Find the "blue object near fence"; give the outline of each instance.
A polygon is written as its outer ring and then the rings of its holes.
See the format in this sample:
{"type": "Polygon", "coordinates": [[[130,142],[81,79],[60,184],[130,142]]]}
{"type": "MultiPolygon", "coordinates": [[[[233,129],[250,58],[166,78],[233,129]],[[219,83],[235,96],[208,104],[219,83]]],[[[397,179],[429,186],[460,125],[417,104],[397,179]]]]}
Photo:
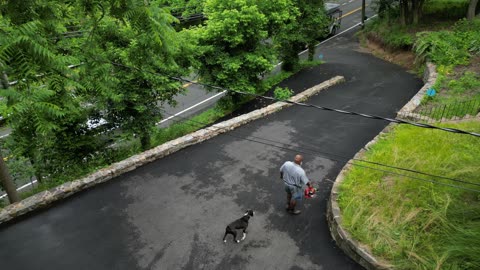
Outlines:
{"type": "Polygon", "coordinates": [[[436,95],[436,90],[432,88],[429,88],[426,93],[428,95],[426,96],[432,97],[436,95]]]}

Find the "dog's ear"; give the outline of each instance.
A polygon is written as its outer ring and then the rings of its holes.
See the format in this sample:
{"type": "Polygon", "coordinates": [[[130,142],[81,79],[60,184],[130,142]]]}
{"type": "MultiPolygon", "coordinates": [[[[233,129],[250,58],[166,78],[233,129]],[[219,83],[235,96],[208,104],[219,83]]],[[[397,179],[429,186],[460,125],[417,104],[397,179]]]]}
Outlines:
{"type": "Polygon", "coordinates": [[[250,209],[249,209],[245,212],[244,216],[254,216],[254,211],[250,209]]]}

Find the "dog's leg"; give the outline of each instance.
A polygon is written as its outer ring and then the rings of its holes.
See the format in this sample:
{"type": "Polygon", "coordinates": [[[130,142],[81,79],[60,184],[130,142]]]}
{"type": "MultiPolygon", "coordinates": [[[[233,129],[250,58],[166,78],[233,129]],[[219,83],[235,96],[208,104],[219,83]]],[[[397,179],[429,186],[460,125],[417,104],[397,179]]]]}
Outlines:
{"type": "Polygon", "coordinates": [[[243,235],[241,241],[243,241],[246,237],[246,229],[243,230],[243,235]]]}
{"type": "Polygon", "coordinates": [[[228,230],[226,229],[223,239],[223,242],[226,243],[226,238],[228,234],[228,230]]]}
{"type": "Polygon", "coordinates": [[[237,240],[237,233],[234,229],[234,231],[232,231],[232,233],[234,237],[234,242],[239,243],[240,241],[241,240],[237,240]]]}

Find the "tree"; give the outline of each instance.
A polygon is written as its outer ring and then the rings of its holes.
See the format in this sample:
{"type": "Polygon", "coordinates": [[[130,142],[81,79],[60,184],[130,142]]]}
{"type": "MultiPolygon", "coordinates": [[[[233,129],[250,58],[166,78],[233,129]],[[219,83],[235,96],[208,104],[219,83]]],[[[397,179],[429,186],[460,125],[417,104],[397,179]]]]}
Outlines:
{"type": "MultiPolygon", "coordinates": [[[[14,203],[20,201],[19,195],[16,189],[16,186],[11,177],[7,166],[5,162],[0,148],[0,182],[1,186],[6,192],[10,203],[14,203]]],[[[0,78],[2,89],[8,89],[9,85],[9,81],[4,69],[4,66],[0,60],[0,68],[1,76],[0,78]]]]}
{"type": "Polygon", "coordinates": [[[13,131],[8,139],[9,148],[16,157],[26,157],[35,169],[37,180],[42,181],[45,175],[52,176],[82,171],[89,162],[108,157],[110,150],[105,147],[111,138],[111,129],[116,129],[129,138],[134,136],[139,138],[143,149],[148,149],[150,145],[150,133],[161,116],[160,103],[173,101],[174,95],[181,91],[180,83],[170,77],[178,77],[186,73],[191,61],[193,48],[184,40],[188,36],[178,34],[172,29],[173,18],[161,6],[161,1],[127,0],[94,0],[82,1],[60,0],[55,1],[43,0],[9,1],[0,1],[0,19],[2,26],[0,33],[0,62],[5,67],[0,70],[12,78],[17,84],[1,92],[3,97],[1,111],[13,131]],[[108,123],[93,129],[87,123],[105,121],[108,123]],[[71,64],[80,64],[74,70],[66,67],[71,64]]]}
{"type": "MultiPolygon", "coordinates": [[[[201,80],[209,84],[246,92],[255,93],[264,90],[260,79],[271,70],[278,57],[273,44],[272,37],[282,29],[284,24],[291,20],[295,9],[290,0],[269,1],[265,0],[258,1],[250,0],[231,1],[207,0],[204,12],[208,19],[205,25],[191,30],[198,41],[198,48],[197,67],[201,80]]],[[[227,102],[229,109],[232,104],[242,103],[247,97],[230,93],[222,100],[227,102]]]]}
{"type": "Polygon", "coordinates": [[[478,4],[478,0],[470,0],[467,13],[467,19],[469,20],[473,20],[475,16],[476,10],[478,4]]]}
{"type": "Polygon", "coordinates": [[[202,80],[207,83],[236,90],[255,93],[260,85],[260,76],[270,70],[275,57],[271,44],[267,41],[269,23],[268,18],[262,11],[257,1],[249,0],[228,1],[218,0],[206,0],[205,13],[208,18],[204,27],[200,27],[194,30],[199,42],[199,73],[202,80]]]}
{"type": "Polygon", "coordinates": [[[206,0],[164,0],[160,2],[160,3],[170,8],[173,15],[174,14],[178,14],[182,16],[187,16],[195,14],[199,14],[203,12],[204,5],[206,0]]]}
{"type": "Polygon", "coordinates": [[[316,41],[321,38],[327,35],[328,23],[328,19],[326,15],[323,0],[316,0],[312,1],[304,0],[294,1],[294,5],[298,11],[295,18],[285,25],[275,38],[278,45],[279,43],[280,56],[284,63],[283,65],[283,69],[288,70],[292,70],[299,62],[298,52],[307,45],[309,52],[309,60],[313,60],[316,41]]]}
{"type": "MultiPolygon", "coordinates": [[[[62,123],[66,123],[83,115],[82,120],[85,126],[88,116],[83,113],[80,96],[78,90],[81,86],[77,82],[77,73],[66,67],[73,62],[77,62],[63,45],[63,35],[67,30],[69,18],[73,17],[67,1],[29,1],[27,10],[19,1],[6,1],[0,8],[2,14],[4,28],[0,35],[2,41],[0,45],[0,60],[4,63],[5,69],[17,82],[14,87],[9,87],[0,93],[4,98],[5,105],[2,112],[12,130],[9,138],[11,149],[15,155],[26,157],[34,167],[37,180],[41,182],[43,178],[43,173],[46,163],[52,163],[45,156],[56,146],[58,131],[62,129],[62,123]]],[[[57,153],[56,160],[64,160],[63,156],[57,153]]]]}
{"type": "Polygon", "coordinates": [[[181,84],[170,77],[179,77],[187,72],[187,67],[183,68],[177,63],[183,63],[186,56],[179,54],[185,52],[183,42],[171,26],[175,19],[162,8],[160,1],[153,1],[133,0],[124,2],[121,8],[117,8],[115,0],[109,0],[110,7],[104,7],[104,1],[97,1],[97,8],[88,12],[87,16],[95,18],[89,41],[83,48],[85,58],[81,61],[85,63],[80,70],[80,75],[88,93],[92,93],[92,100],[102,111],[105,119],[111,124],[120,128],[127,137],[135,136],[140,138],[141,146],[144,150],[150,148],[150,136],[155,125],[161,118],[160,102],[173,102],[173,97],[181,91],[181,84]]]}
{"type": "Polygon", "coordinates": [[[384,18],[386,14],[393,10],[397,10],[399,15],[400,24],[404,26],[413,24],[417,24],[420,22],[422,15],[423,7],[425,3],[425,0],[379,0],[377,7],[380,18],[384,18]]]}
{"type": "Polygon", "coordinates": [[[384,19],[388,17],[389,19],[393,17],[396,19],[398,18],[398,9],[399,1],[401,0],[378,0],[372,3],[374,3],[374,5],[373,5],[377,12],[379,16],[379,18],[384,19]]]}
{"type": "Polygon", "coordinates": [[[0,182],[2,187],[6,192],[10,203],[20,202],[20,197],[17,190],[16,191],[16,186],[11,177],[9,173],[9,171],[7,165],[6,165],[2,155],[0,153],[0,182]]]}

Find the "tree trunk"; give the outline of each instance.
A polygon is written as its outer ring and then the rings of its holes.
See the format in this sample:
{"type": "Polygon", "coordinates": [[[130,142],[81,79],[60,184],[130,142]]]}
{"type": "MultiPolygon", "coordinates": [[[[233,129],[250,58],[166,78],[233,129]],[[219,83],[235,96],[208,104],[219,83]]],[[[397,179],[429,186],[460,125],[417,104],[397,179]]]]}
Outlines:
{"type": "Polygon", "coordinates": [[[295,50],[290,50],[292,51],[288,52],[289,55],[284,56],[283,60],[282,69],[282,70],[287,71],[292,71],[295,69],[299,62],[298,56],[298,52],[295,50]]]}
{"type": "Polygon", "coordinates": [[[419,20],[419,12],[418,14],[419,6],[419,0],[412,0],[412,22],[414,25],[418,24],[419,20]]]}
{"type": "Polygon", "coordinates": [[[405,16],[406,24],[408,25],[412,24],[412,14],[413,4],[412,2],[416,0],[406,0],[405,3],[405,7],[404,5],[405,11],[405,16]]]}
{"type": "Polygon", "coordinates": [[[408,5],[407,0],[401,0],[400,3],[399,10],[400,8],[400,22],[402,26],[406,26],[407,22],[406,15],[407,17],[406,11],[408,11],[408,5]]]}
{"type": "MultiPolygon", "coordinates": [[[[12,203],[20,201],[20,198],[18,193],[16,189],[16,186],[11,177],[5,162],[4,161],[3,156],[0,151],[0,183],[5,190],[9,199],[10,203],[12,203]]],[[[7,89],[9,87],[9,83],[7,75],[3,69],[3,65],[4,64],[0,63],[1,73],[1,79],[0,77],[1,84],[3,89],[7,89]]]]}
{"type": "Polygon", "coordinates": [[[5,163],[3,157],[0,152],[0,182],[2,186],[5,190],[7,194],[10,203],[20,202],[20,198],[15,185],[9,173],[8,168],[5,163]]]}
{"type": "Polygon", "coordinates": [[[379,5],[378,14],[380,19],[384,19],[385,17],[385,13],[386,15],[388,4],[387,6],[386,0],[381,0],[379,1],[379,5]]]}
{"type": "Polygon", "coordinates": [[[422,18],[423,6],[425,1],[423,0],[413,0],[412,3],[412,11],[413,21],[412,19],[413,24],[417,24],[419,23],[421,18],[422,18]]]}
{"type": "Polygon", "coordinates": [[[480,0],[470,0],[469,7],[468,5],[467,18],[469,20],[473,20],[475,16],[476,6],[478,5],[478,1],[480,0]]]}
{"type": "Polygon", "coordinates": [[[40,170],[40,168],[37,168],[36,163],[34,160],[34,159],[31,155],[29,159],[31,164],[34,169],[34,173],[37,181],[38,183],[42,183],[43,182],[43,178],[42,174],[40,170]]]}
{"type": "Polygon", "coordinates": [[[141,147],[143,151],[150,149],[151,145],[151,137],[149,132],[148,131],[144,131],[140,136],[141,147]]]}
{"type": "MultiPolygon", "coordinates": [[[[3,70],[1,76],[2,76],[0,82],[1,82],[0,86],[2,86],[2,89],[6,89],[9,88],[9,83],[7,75],[3,70]]],[[[2,67],[4,66],[0,64],[1,65],[0,67],[2,67]]]]}
{"type": "Polygon", "coordinates": [[[309,44],[308,45],[308,61],[313,61],[313,60],[315,53],[315,43],[313,42],[309,44]]]}

